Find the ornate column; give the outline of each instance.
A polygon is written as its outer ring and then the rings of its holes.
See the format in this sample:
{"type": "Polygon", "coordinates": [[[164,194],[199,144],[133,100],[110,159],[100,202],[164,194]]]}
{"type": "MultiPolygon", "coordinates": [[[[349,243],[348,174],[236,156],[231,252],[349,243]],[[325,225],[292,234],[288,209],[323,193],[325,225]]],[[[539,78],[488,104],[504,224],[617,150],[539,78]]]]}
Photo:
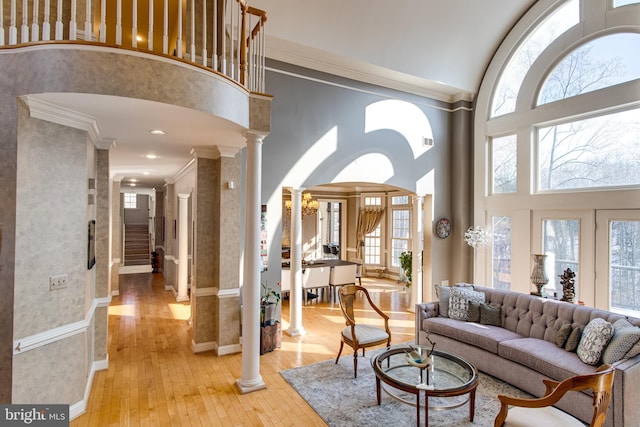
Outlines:
{"type": "Polygon", "coordinates": [[[188,208],[189,194],[178,194],[179,202],[179,210],[178,219],[179,223],[178,240],[178,294],[176,298],[176,302],[189,301],[188,290],[188,224],[188,208]]]}
{"type": "Polygon", "coordinates": [[[244,220],[244,262],[242,295],[243,299],[242,322],[242,373],[241,378],[237,380],[236,384],[241,393],[245,393],[266,388],[265,384],[260,374],[260,356],[259,352],[260,338],[260,228],[261,206],[260,198],[261,188],[261,170],[262,142],[263,136],[248,131],[245,135],[246,141],[245,215],[244,220]]]}
{"type": "Polygon", "coordinates": [[[291,232],[290,279],[291,286],[290,297],[290,325],[286,332],[289,336],[298,336],[306,333],[302,325],[302,302],[303,298],[302,279],[302,220],[301,203],[302,189],[291,189],[291,232]]]}

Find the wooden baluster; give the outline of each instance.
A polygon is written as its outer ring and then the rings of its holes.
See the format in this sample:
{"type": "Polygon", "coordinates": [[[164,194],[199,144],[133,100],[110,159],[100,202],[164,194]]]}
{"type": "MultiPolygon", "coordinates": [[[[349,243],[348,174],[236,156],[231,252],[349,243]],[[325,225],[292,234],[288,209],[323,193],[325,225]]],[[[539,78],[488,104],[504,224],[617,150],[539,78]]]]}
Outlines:
{"type": "Polygon", "coordinates": [[[227,75],[234,79],[235,73],[235,68],[233,54],[235,49],[234,46],[234,15],[235,5],[238,4],[234,1],[231,7],[230,13],[229,48],[229,69],[227,75]]]}
{"type": "Polygon", "coordinates": [[[107,0],[102,0],[101,3],[101,14],[99,30],[99,41],[102,43],[106,43],[106,4],[107,0]]]}
{"type": "Polygon", "coordinates": [[[69,40],[76,40],[77,36],[77,28],[76,13],[77,5],[76,0],[72,0],[71,5],[71,12],[69,28],[69,40]]]}
{"type": "Polygon", "coordinates": [[[177,52],[177,56],[182,59],[182,8],[182,4],[181,0],[178,0],[178,29],[177,48],[176,46],[177,52]]]}
{"type": "Polygon", "coordinates": [[[136,48],[137,46],[137,0],[133,0],[132,3],[132,32],[131,37],[132,43],[132,47],[136,48]]]}
{"type": "Polygon", "coordinates": [[[246,7],[242,6],[241,9],[239,25],[239,33],[238,37],[239,43],[238,49],[239,75],[239,80],[242,85],[246,85],[247,61],[247,43],[246,18],[247,12],[246,7]]]}
{"type": "Polygon", "coordinates": [[[148,45],[147,47],[149,51],[153,51],[154,23],[154,2],[151,0],[149,0],[149,18],[148,29],[149,27],[148,34],[148,45]]]}
{"type": "Polygon", "coordinates": [[[51,39],[51,35],[50,14],[50,0],[45,0],[44,5],[44,13],[42,29],[42,40],[47,41],[51,39]]]}
{"type": "Polygon", "coordinates": [[[0,46],[4,46],[5,45],[4,26],[4,14],[3,1],[0,1],[0,46]]]}
{"type": "Polygon", "coordinates": [[[21,43],[25,43],[29,42],[29,37],[28,14],[28,0],[23,0],[22,13],[21,39],[21,43]]]}
{"type": "Polygon", "coordinates": [[[168,54],[168,0],[164,0],[163,21],[163,54],[168,54]]]}
{"type": "Polygon", "coordinates": [[[16,0],[11,0],[11,11],[10,9],[11,17],[9,31],[9,45],[13,45],[17,44],[17,38],[16,15],[16,10],[17,6],[16,4],[16,0]]]}
{"type": "Polygon", "coordinates": [[[207,2],[206,0],[202,0],[203,2],[202,27],[203,25],[202,34],[202,41],[203,45],[202,52],[202,58],[203,64],[206,68],[208,62],[207,43],[207,2]]]}
{"type": "Polygon", "coordinates": [[[220,32],[221,42],[221,48],[220,57],[222,61],[220,71],[224,74],[226,74],[226,51],[225,53],[226,45],[226,10],[225,3],[222,3],[223,10],[221,11],[222,15],[222,24],[221,22],[222,27],[220,32]]]}
{"type": "Polygon", "coordinates": [[[91,19],[92,13],[92,4],[91,0],[86,0],[85,14],[84,35],[84,41],[93,41],[93,34],[92,17],[91,19]]]}
{"type": "Polygon", "coordinates": [[[38,0],[33,0],[33,16],[31,30],[31,41],[38,41],[39,39],[39,25],[38,21],[39,15],[39,4],[38,0]]]}
{"type": "Polygon", "coordinates": [[[64,0],[57,0],[57,12],[55,28],[55,40],[62,40],[63,36],[64,24],[63,25],[62,14],[62,1],[64,0]]]}
{"type": "Polygon", "coordinates": [[[122,0],[117,0],[116,21],[116,45],[122,45],[122,0]]]}
{"type": "Polygon", "coordinates": [[[196,51],[195,42],[195,0],[191,0],[191,5],[190,12],[191,16],[190,43],[191,41],[190,50],[190,58],[192,62],[196,62],[195,49],[196,51]]]}

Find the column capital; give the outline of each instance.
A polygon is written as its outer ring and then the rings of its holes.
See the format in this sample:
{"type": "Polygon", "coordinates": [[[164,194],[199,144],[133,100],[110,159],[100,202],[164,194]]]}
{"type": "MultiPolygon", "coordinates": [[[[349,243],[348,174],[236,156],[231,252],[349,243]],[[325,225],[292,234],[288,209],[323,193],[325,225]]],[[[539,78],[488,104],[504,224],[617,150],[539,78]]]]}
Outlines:
{"type": "Polygon", "coordinates": [[[243,135],[247,141],[262,143],[264,138],[268,135],[267,134],[263,132],[249,130],[245,132],[244,131],[243,135]]]}
{"type": "Polygon", "coordinates": [[[182,194],[177,194],[178,198],[183,199],[188,199],[190,196],[190,194],[186,193],[180,193],[182,194]]]}

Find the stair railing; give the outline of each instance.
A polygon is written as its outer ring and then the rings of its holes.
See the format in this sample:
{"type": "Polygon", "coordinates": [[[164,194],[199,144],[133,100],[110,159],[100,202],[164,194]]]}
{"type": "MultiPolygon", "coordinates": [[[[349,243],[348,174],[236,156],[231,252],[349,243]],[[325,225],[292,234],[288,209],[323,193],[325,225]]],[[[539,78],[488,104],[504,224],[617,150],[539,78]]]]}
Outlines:
{"type": "Polygon", "coordinates": [[[266,12],[250,6],[243,0],[7,0],[0,0],[0,48],[56,42],[78,42],[127,48],[173,57],[208,69],[224,75],[253,92],[264,93],[265,44],[264,27],[267,19],[266,12]]]}

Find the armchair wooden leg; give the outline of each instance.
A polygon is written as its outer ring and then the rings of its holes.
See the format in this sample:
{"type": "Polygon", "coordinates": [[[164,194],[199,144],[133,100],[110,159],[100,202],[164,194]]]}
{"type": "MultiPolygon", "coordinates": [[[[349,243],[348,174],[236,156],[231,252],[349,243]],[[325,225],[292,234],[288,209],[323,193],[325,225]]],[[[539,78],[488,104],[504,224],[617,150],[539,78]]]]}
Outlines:
{"type": "Polygon", "coordinates": [[[357,378],[357,360],[358,356],[357,351],[356,349],[354,352],[354,378],[357,378]]]}
{"type": "Polygon", "coordinates": [[[337,364],[339,360],[341,353],[343,349],[344,343],[344,341],[341,341],[339,352],[335,363],[337,364]]]}

